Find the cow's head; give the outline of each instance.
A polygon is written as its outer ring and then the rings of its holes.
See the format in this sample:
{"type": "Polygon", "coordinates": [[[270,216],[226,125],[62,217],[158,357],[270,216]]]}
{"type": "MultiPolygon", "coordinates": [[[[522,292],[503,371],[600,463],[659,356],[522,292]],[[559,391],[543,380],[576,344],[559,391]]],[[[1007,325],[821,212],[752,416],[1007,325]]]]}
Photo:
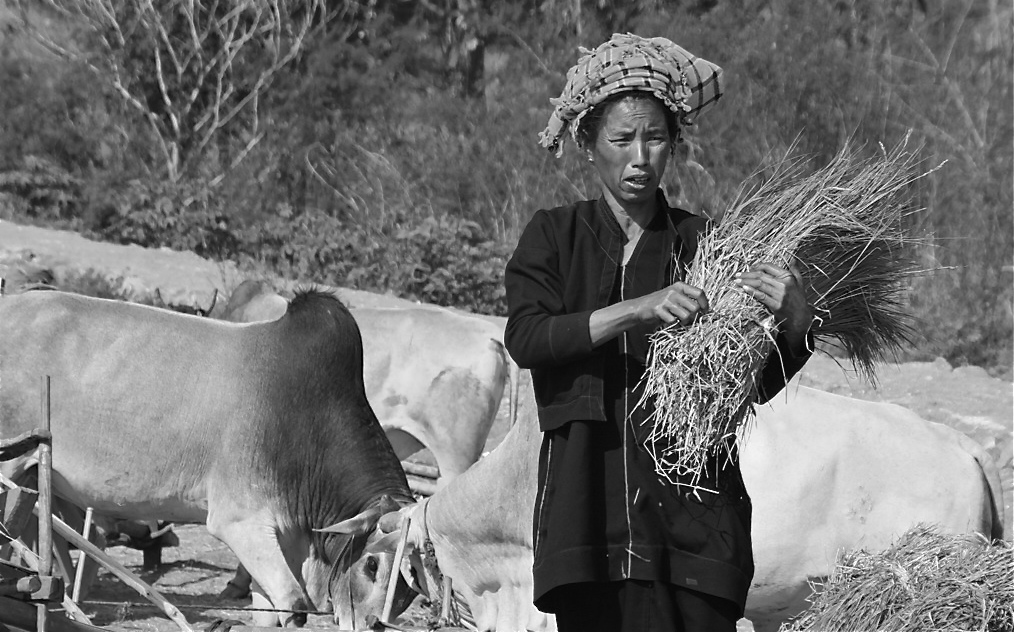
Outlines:
{"type": "MultiPolygon", "coordinates": [[[[394,555],[401,532],[401,518],[412,506],[402,507],[387,495],[356,516],[318,531],[351,536],[346,560],[354,560],[345,572],[339,572],[340,560],[336,561],[327,586],[328,597],[334,609],[334,621],[341,629],[362,629],[370,627],[373,618],[380,619],[384,609],[394,561],[394,555]]],[[[418,592],[405,580],[412,577],[411,566],[406,557],[397,578],[389,618],[393,619],[405,611],[418,592]]]]}

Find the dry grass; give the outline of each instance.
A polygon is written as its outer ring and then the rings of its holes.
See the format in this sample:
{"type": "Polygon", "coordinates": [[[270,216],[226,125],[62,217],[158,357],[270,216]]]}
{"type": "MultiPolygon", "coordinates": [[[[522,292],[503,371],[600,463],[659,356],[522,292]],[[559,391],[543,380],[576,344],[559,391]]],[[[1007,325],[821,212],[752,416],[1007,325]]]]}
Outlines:
{"type": "Polygon", "coordinates": [[[875,554],[861,550],[843,553],[831,577],[818,590],[809,609],[781,630],[792,632],[831,632],[860,630],[883,632],[930,632],[941,631],[1009,632],[1014,629],[1014,548],[1010,542],[998,541],[991,544],[979,534],[943,535],[926,526],[918,526],[906,533],[887,551],[875,554]]]}
{"type": "Polygon", "coordinates": [[[709,455],[728,445],[727,438],[736,438],[752,411],[757,377],[775,347],[776,323],[763,306],[732,283],[734,275],[762,262],[799,268],[816,317],[811,330],[818,341],[832,341],[845,351],[859,370],[873,380],[875,362],[907,341],[909,331],[904,312],[903,280],[914,270],[902,219],[910,211],[909,194],[911,183],[922,175],[915,172],[916,158],[903,146],[862,159],[853,147],[846,147],[824,168],[802,176],[803,161],[786,157],[775,169],[773,175],[751,189],[748,182],[719,225],[702,238],[686,282],[705,291],[713,310],[691,327],[670,326],[657,331],[651,340],[644,400],[653,400],[652,428],[646,446],[653,455],[658,472],[676,484],[696,486],[709,455]]]}

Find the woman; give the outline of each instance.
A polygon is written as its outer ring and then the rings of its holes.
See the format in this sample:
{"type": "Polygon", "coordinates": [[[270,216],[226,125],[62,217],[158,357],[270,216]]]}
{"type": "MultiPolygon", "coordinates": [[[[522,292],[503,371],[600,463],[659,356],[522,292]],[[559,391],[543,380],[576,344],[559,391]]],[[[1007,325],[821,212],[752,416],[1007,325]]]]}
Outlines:
{"type": "MultiPolygon", "coordinates": [[[[719,95],[720,68],[687,53],[668,40],[617,35],[586,55],[568,72],[568,81],[541,143],[558,152],[568,127],[601,180],[602,198],[535,213],[505,271],[509,315],[505,335],[508,350],[519,365],[531,370],[544,435],[539,466],[539,489],[535,510],[535,603],[541,610],[555,613],[560,630],[736,630],[753,572],[750,532],[750,505],[736,458],[714,457],[697,491],[659,479],[644,445],[647,409],[638,406],[650,332],[663,325],[689,326],[710,308],[704,291],[681,282],[706,220],[670,206],[658,187],[683,125],[719,95]]],[[[779,324],[777,359],[768,362],[758,388],[762,400],[775,394],[809,357],[811,314],[797,273],[766,263],[730,279],[771,311],[779,324]]]]}

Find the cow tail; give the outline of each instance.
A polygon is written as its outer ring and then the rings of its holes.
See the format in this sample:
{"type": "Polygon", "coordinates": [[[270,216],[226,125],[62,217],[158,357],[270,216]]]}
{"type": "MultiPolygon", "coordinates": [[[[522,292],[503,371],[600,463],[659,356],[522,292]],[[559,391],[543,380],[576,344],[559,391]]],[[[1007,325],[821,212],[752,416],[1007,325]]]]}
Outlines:
{"type": "Polygon", "coordinates": [[[991,517],[992,523],[990,537],[993,541],[1006,539],[1006,530],[1005,509],[1000,486],[998,480],[992,482],[980,462],[980,472],[990,494],[991,502],[991,517]]]}
{"type": "Polygon", "coordinates": [[[1005,510],[1001,484],[999,476],[999,469],[989,455],[984,450],[981,454],[977,453],[973,455],[980,468],[980,472],[991,499],[991,532],[989,536],[991,540],[1004,540],[1011,530],[1006,520],[1010,517],[1005,516],[1005,510]]]}
{"type": "Polygon", "coordinates": [[[989,535],[991,540],[1003,540],[1011,530],[1006,521],[1010,518],[1005,515],[1005,511],[1002,484],[1000,479],[999,466],[982,445],[967,435],[959,431],[959,443],[973,458],[979,467],[980,473],[991,498],[991,527],[989,535]]]}
{"type": "Polygon", "coordinates": [[[508,363],[509,377],[509,428],[513,428],[517,421],[519,413],[518,411],[520,392],[520,367],[510,356],[505,350],[506,359],[508,363]]]}
{"type": "Polygon", "coordinates": [[[520,368],[510,355],[501,339],[493,339],[507,367],[508,389],[508,428],[512,428],[515,424],[518,418],[519,412],[518,413],[520,390],[520,368]]]}

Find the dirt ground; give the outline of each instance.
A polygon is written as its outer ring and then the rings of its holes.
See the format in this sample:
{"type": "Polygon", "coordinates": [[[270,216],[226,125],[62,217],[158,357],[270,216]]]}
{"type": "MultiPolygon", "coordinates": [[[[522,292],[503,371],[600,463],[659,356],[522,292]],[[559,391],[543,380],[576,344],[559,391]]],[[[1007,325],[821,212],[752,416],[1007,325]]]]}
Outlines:
{"type": "MultiPolygon", "coordinates": [[[[1009,380],[990,377],[985,371],[974,367],[953,368],[945,361],[878,366],[879,385],[877,389],[841,367],[828,356],[814,356],[799,379],[802,384],[856,398],[892,402],[911,408],[927,419],[957,427],[983,445],[1001,468],[1005,509],[1009,522],[1014,514],[1012,502],[1014,483],[1014,387],[1009,380]]],[[[208,307],[216,289],[227,295],[246,276],[232,265],[205,261],[192,254],[92,242],[72,233],[16,225],[0,220],[0,276],[12,275],[38,264],[52,270],[57,279],[66,274],[92,269],[119,280],[127,287],[147,291],[158,288],[167,301],[208,307]]],[[[222,602],[218,598],[237,562],[231,552],[197,524],[177,527],[181,546],[164,550],[162,569],[144,576],[198,629],[225,617],[249,623],[250,613],[236,608],[249,607],[249,602],[222,602]]],[[[101,573],[89,598],[81,604],[94,623],[114,631],[142,630],[152,632],[169,632],[178,628],[140,597],[110,575],[101,573]]],[[[352,306],[400,305],[408,302],[394,297],[339,289],[339,294],[352,306]]],[[[141,574],[141,552],[119,547],[110,552],[132,571],[141,574]]],[[[507,428],[504,418],[495,425],[487,449],[496,444],[507,428]]],[[[415,621],[425,617],[425,606],[418,601],[409,612],[415,621]]],[[[311,615],[309,626],[328,627],[328,617],[311,615]]]]}

